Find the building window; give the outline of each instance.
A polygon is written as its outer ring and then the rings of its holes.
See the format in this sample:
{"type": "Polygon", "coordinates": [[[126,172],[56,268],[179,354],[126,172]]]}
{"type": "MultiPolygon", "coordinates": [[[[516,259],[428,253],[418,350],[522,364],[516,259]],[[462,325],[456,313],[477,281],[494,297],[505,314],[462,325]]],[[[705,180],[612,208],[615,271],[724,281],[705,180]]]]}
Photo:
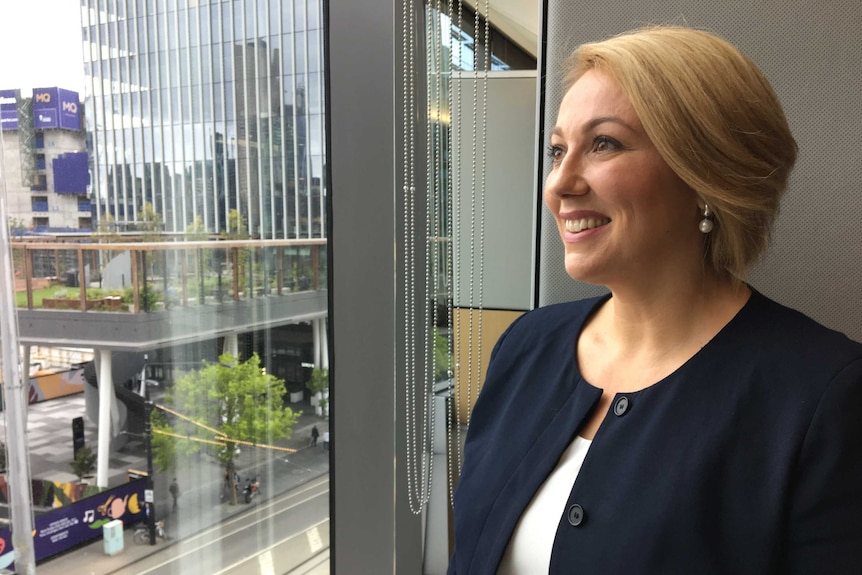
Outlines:
{"type": "Polygon", "coordinates": [[[33,221],[33,228],[45,228],[49,227],[49,217],[34,217],[32,221],[33,221]]]}
{"type": "Polygon", "coordinates": [[[48,198],[45,196],[33,196],[31,199],[31,208],[33,212],[45,212],[49,211],[48,202],[48,198]]]}

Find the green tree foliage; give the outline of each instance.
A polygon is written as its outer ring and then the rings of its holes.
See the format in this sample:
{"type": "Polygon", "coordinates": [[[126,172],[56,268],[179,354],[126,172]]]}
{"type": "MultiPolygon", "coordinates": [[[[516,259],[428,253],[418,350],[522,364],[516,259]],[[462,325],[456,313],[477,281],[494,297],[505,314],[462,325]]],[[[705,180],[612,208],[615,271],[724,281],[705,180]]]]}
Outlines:
{"type": "MultiPolygon", "coordinates": [[[[214,258],[213,250],[193,250],[194,263],[193,265],[197,275],[202,284],[207,271],[212,269],[214,258]]],[[[205,241],[209,239],[209,235],[202,219],[198,214],[191,223],[186,227],[185,232],[186,239],[190,241],[205,241]]],[[[199,289],[198,297],[203,301],[204,295],[203,284],[199,289]]]]}
{"type": "Polygon", "coordinates": [[[163,225],[162,216],[155,209],[151,203],[145,202],[140,209],[138,216],[140,220],[139,228],[147,241],[155,241],[157,235],[161,232],[163,225]]]}
{"type": "Polygon", "coordinates": [[[209,237],[201,216],[197,215],[191,223],[187,225],[185,230],[186,238],[191,241],[203,241],[208,239],[209,237]]]}
{"type": "Polygon", "coordinates": [[[224,235],[229,239],[244,239],[248,237],[246,219],[237,209],[231,209],[228,214],[226,224],[227,228],[224,235]]]}
{"type": "Polygon", "coordinates": [[[314,394],[326,390],[329,386],[329,376],[328,369],[315,367],[312,371],[310,380],[306,383],[306,387],[314,394]]]}
{"type": "Polygon", "coordinates": [[[437,381],[450,377],[450,370],[452,369],[453,361],[452,355],[449,349],[449,344],[447,338],[439,334],[435,328],[434,333],[435,345],[434,349],[435,357],[435,370],[434,379],[437,381]]]}
{"type": "Polygon", "coordinates": [[[97,454],[92,451],[89,447],[85,446],[80,448],[70,464],[73,473],[82,481],[84,477],[90,475],[94,471],[97,457],[97,454]]]}
{"type": "MultiPolygon", "coordinates": [[[[157,453],[154,460],[162,470],[169,469],[176,457],[188,456],[204,449],[216,452],[228,477],[233,477],[235,472],[236,444],[229,440],[236,440],[272,446],[278,440],[289,439],[300,414],[283,405],[283,398],[286,392],[284,381],[266,373],[260,366],[259,357],[255,354],[242,364],[229,353],[219,356],[219,363],[204,363],[202,368],[180,377],[166,395],[166,404],[189,420],[173,416],[169,425],[167,418],[153,418],[154,428],[191,439],[187,440],[155,433],[160,438],[153,443],[157,453]],[[213,441],[223,442],[225,446],[220,448],[213,445],[213,441]]],[[[232,492],[232,500],[234,504],[236,493],[232,492]]]]}
{"type": "MultiPolygon", "coordinates": [[[[237,209],[232,209],[227,213],[226,229],[222,236],[229,240],[237,240],[248,239],[249,235],[247,231],[247,220],[237,209]]],[[[248,264],[251,253],[250,248],[240,248],[235,250],[236,256],[236,261],[234,262],[231,255],[231,265],[236,265],[238,275],[240,291],[244,291],[248,286],[248,264]]]]}

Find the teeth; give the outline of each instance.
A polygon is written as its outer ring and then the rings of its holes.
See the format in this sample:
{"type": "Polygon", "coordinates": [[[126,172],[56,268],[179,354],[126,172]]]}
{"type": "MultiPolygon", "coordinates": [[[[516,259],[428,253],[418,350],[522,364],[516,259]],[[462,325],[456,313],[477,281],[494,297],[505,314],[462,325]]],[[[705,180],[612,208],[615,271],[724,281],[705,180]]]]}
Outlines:
{"type": "Polygon", "coordinates": [[[611,222],[610,218],[592,218],[583,218],[576,220],[565,220],[565,227],[567,231],[574,233],[578,233],[585,230],[602,226],[611,222]]]}

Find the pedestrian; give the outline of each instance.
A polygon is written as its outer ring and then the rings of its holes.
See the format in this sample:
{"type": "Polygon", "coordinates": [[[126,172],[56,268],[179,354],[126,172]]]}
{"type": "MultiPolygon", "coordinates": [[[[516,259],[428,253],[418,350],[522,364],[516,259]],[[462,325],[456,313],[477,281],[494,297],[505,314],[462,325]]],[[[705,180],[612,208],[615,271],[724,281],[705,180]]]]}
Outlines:
{"type": "Polygon", "coordinates": [[[330,447],[330,433],[328,430],[324,432],[323,437],[323,444],[324,450],[328,451],[330,447]]]}
{"type": "Polygon", "coordinates": [[[314,425],[311,431],[311,445],[312,447],[316,446],[320,434],[316,425],[314,425]]]}
{"type": "Polygon", "coordinates": [[[169,487],[170,493],[173,499],[173,509],[177,509],[178,505],[179,489],[177,479],[174,477],[169,487]]]}

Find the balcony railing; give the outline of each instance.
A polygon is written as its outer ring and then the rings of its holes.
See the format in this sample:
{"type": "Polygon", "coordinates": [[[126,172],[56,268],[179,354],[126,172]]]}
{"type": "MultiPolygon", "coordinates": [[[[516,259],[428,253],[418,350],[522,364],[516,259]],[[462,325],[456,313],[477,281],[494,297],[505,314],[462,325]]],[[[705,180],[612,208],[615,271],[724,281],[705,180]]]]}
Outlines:
{"type": "Polygon", "coordinates": [[[81,311],[149,312],[262,297],[275,297],[295,292],[317,290],[326,285],[326,239],[295,240],[231,240],[93,243],[42,242],[29,240],[13,242],[18,306],[30,309],[61,309],[81,311]]]}

